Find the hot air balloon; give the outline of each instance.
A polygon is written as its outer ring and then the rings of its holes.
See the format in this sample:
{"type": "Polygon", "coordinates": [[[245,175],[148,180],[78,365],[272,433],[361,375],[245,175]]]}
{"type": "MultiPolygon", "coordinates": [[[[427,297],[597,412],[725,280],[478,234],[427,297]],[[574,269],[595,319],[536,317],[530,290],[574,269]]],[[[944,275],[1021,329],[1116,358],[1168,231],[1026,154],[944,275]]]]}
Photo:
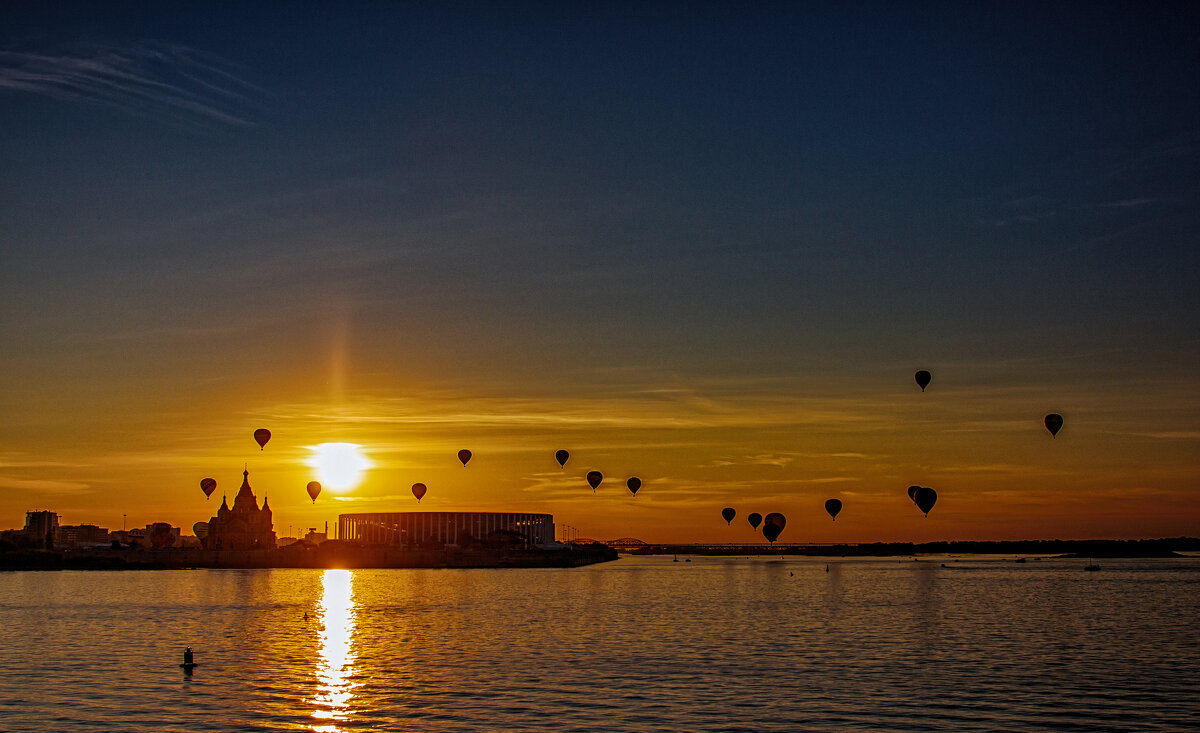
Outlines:
{"type": "Polygon", "coordinates": [[[1047,429],[1051,434],[1053,438],[1057,433],[1062,428],[1064,421],[1062,415],[1055,413],[1051,413],[1045,416],[1044,423],[1047,429]]]}
{"type": "Polygon", "coordinates": [[[756,512],[748,515],[748,521],[752,528],[752,529],[757,530],[758,526],[762,521],[762,515],[756,512]]]}
{"type": "Polygon", "coordinates": [[[425,484],[419,482],[413,484],[412,488],[412,492],[419,502],[427,492],[427,488],[425,484]]]}
{"type": "Polygon", "coordinates": [[[561,467],[565,467],[565,464],[569,458],[570,453],[566,450],[559,450],[555,453],[555,457],[560,466],[561,467]]]}
{"type": "Polygon", "coordinates": [[[927,516],[929,512],[933,507],[937,499],[937,492],[931,488],[925,487],[919,487],[915,493],[914,501],[920,510],[927,516]]]}
{"type": "Polygon", "coordinates": [[[641,488],[642,483],[640,479],[636,477],[632,477],[627,480],[627,485],[632,494],[636,495],[637,491],[641,488]]]}
{"type": "Polygon", "coordinates": [[[269,430],[264,428],[260,428],[255,430],[253,435],[254,439],[260,446],[260,451],[264,448],[266,443],[270,440],[271,434],[269,430]]]}
{"type": "Polygon", "coordinates": [[[835,499],[830,499],[825,502],[825,509],[835,522],[837,514],[842,510],[842,503],[839,499],[833,498],[835,499]]]}
{"type": "Polygon", "coordinates": [[[306,489],[314,504],[317,497],[320,493],[322,488],[320,483],[316,481],[310,481],[307,485],[306,489]]]}
{"type": "Polygon", "coordinates": [[[767,515],[764,519],[762,527],[762,532],[764,536],[772,545],[783,531],[786,521],[782,514],[772,513],[767,515]]]}
{"type": "Polygon", "coordinates": [[[217,483],[215,479],[211,478],[205,478],[200,481],[200,486],[207,499],[215,490],[217,483]]]}
{"type": "Polygon", "coordinates": [[[924,370],[920,370],[915,373],[914,378],[916,382],[923,392],[931,381],[931,372],[924,370]]]}
{"type": "Polygon", "coordinates": [[[461,462],[465,468],[468,462],[472,456],[472,451],[465,449],[463,449],[458,452],[458,458],[461,462]]]}
{"type": "Polygon", "coordinates": [[[208,523],[203,521],[194,522],[192,529],[195,536],[199,539],[203,540],[208,535],[209,527],[208,523]]]}
{"type": "Polygon", "coordinates": [[[907,490],[907,494],[910,501],[915,501],[915,495],[917,491],[920,487],[916,485],[910,485],[907,490]]]}
{"type": "Polygon", "coordinates": [[[586,476],[586,480],[593,490],[594,492],[603,479],[602,474],[598,471],[590,471],[586,476]]]}
{"type": "Polygon", "coordinates": [[[731,507],[727,507],[722,509],[721,515],[729,525],[736,516],[736,510],[731,507]]]}

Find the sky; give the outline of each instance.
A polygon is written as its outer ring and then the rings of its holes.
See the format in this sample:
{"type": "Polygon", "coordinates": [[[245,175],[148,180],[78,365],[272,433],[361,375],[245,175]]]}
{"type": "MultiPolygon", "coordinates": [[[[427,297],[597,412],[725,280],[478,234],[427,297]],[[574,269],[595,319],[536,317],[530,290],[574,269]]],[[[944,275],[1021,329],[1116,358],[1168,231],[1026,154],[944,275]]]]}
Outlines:
{"type": "Polygon", "coordinates": [[[849,542],[1200,535],[1200,10],[1192,3],[227,3],[4,2],[0,16],[0,527],[22,527],[26,510],[54,509],[63,523],[134,527],[160,520],[188,528],[236,493],[244,468],[258,497],[268,496],[281,537],[355,511],[548,511],[580,537],[713,542],[759,540],[744,517],[778,510],[789,518],[780,541],[849,542]],[[372,465],[359,486],[307,498],[312,445],[357,442],[372,465]],[[909,484],[935,488],[939,501],[926,519],[906,498],[909,484]],[[1053,439],[1041,422],[1054,411],[1066,421],[1053,439]],[[822,510],[828,497],[845,503],[835,523],[822,510]],[[263,426],[274,436],[261,452],[250,435],[263,426]],[[912,380],[918,368],[934,375],[925,393],[912,380]],[[583,480],[589,469],[606,476],[596,493],[583,480]],[[219,487],[206,501],[198,481],[211,475],[219,487]],[[409,490],[418,480],[430,488],[419,506],[409,490]]]}

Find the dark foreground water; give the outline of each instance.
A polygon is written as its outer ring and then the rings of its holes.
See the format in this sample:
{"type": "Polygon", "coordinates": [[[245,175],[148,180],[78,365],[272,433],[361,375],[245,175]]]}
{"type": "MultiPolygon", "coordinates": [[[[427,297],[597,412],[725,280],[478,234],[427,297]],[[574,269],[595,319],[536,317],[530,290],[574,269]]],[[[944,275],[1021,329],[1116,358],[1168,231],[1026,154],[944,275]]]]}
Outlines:
{"type": "Polygon", "coordinates": [[[0,574],[0,731],[406,730],[505,731],[1152,730],[1200,729],[1200,560],[1102,561],[1103,571],[1086,574],[1083,561],[963,558],[840,560],[759,559],[649,557],[571,570],[214,570],[135,572],[25,572],[0,574]],[[177,666],[189,643],[200,665],[190,677],[177,666]]]}

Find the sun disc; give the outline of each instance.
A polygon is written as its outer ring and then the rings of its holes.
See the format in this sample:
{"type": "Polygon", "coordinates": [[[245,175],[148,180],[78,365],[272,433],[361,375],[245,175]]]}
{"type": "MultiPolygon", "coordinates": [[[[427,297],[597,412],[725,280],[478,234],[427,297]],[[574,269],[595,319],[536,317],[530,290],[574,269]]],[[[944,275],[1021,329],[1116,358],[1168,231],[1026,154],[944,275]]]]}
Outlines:
{"type": "Polygon", "coordinates": [[[341,490],[355,487],[360,482],[363,472],[372,465],[361,452],[361,446],[351,443],[324,443],[311,448],[313,454],[309,465],[316,469],[319,481],[328,488],[341,490]]]}

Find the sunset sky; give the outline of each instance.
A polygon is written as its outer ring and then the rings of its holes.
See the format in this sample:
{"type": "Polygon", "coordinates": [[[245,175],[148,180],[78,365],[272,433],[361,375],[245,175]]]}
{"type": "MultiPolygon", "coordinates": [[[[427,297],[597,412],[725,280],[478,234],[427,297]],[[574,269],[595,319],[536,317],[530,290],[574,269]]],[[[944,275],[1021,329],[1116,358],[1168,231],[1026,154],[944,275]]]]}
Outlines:
{"type": "Polygon", "coordinates": [[[64,523],[138,526],[160,520],[190,528],[236,492],[245,464],[258,497],[269,495],[279,536],[360,511],[493,510],[548,512],[586,537],[681,541],[754,541],[745,514],[780,511],[789,518],[781,542],[1195,536],[1200,532],[1200,8],[1194,3],[477,3],[3,3],[0,17],[0,528],[21,527],[26,510],[55,509],[64,523]],[[310,445],[357,442],[373,464],[359,487],[308,499],[310,445]],[[910,483],[936,488],[940,499],[926,520],[905,496],[910,483]],[[1066,417],[1056,439],[1041,424],[1049,411],[1066,417]],[[821,508],[833,496],[846,505],[835,524],[821,508]],[[261,426],[275,435],[262,452],[250,437],[261,426]],[[593,468],[607,477],[595,495],[583,479],[593,468]],[[934,375],[925,394],[912,381],[922,367],[934,375]],[[206,475],[219,481],[211,501],[198,488],[206,475]],[[430,488],[419,506],[408,489],[418,480],[430,488]],[[635,498],[624,485],[635,474],[645,483],[635,498]],[[739,511],[731,528],[719,516],[724,505],[739,511]],[[463,447],[475,454],[465,469],[454,455],[463,447]]]}

